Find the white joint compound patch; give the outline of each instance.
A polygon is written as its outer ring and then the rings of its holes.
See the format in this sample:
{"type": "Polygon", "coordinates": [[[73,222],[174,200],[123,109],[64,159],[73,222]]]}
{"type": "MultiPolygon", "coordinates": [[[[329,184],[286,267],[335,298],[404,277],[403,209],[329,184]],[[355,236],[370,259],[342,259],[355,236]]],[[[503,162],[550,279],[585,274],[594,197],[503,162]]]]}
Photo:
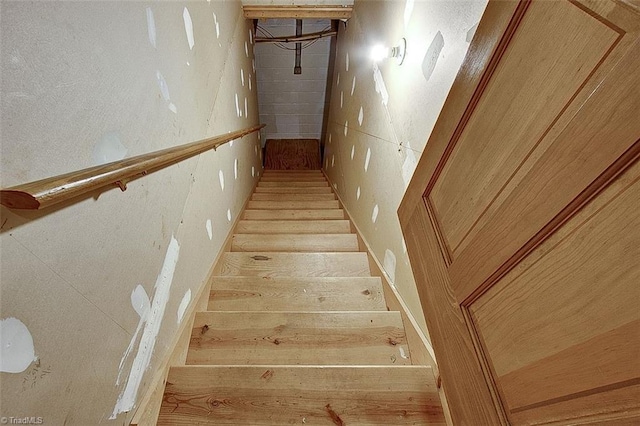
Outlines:
{"type": "Polygon", "coordinates": [[[180,324],[183,318],[187,308],[188,307],[191,300],[191,289],[188,289],[185,293],[178,308],[177,315],[177,323],[180,324]]]}
{"type": "Polygon", "coordinates": [[[354,76],[353,79],[351,91],[351,96],[353,96],[355,91],[356,83],[356,76],[354,76]]]}
{"type": "Polygon", "coordinates": [[[164,78],[158,69],[156,72],[156,77],[159,88],[162,96],[165,101],[169,101],[170,100],[170,96],[168,86],[165,79],[164,78]]]}
{"type": "Polygon", "coordinates": [[[220,186],[222,191],[224,191],[225,182],[224,181],[224,174],[222,170],[219,170],[219,180],[220,186]]]}
{"type": "Polygon", "coordinates": [[[253,37],[253,30],[251,29],[250,28],[248,32],[249,34],[250,43],[253,45],[254,42],[253,37]]]}
{"type": "Polygon", "coordinates": [[[364,171],[367,172],[368,170],[371,157],[371,151],[368,147],[365,159],[364,167],[364,171]]]}
{"type": "Polygon", "coordinates": [[[239,163],[237,157],[234,161],[234,179],[237,180],[238,178],[238,165],[239,163]]]}
{"type": "Polygon", "coordinates": [[[245,82],[244,71],[243,69],[240,70],[241,82],[242,86],[245,86],[245,82]]]}
{"type": "Polygon", "coordinates": [[[252,177],[255,177],[255,167],[253,166],[252,165],[251,172],[252,177]]]}
{"type": "Polygon", "coordinates": [[[331,167],[334,167],[335,161],[335,155],[332,155],[331,163],[331,167]]]}
{"type": "Polygon", "coordinates": [[[249,74],[248,79],[248,85],[250,92],[252,89],[252,79],[251,74],[249,74]]]}
{"type": "Polygon", "coordinates": [[[245,96],[244,103],[244,113],[245,117],[248,117],[248,101],[246,97],[245,96]]]}
{"type": "Polygon", "coordinates": [[[171,111],[175,114],[177,114],[177,108],[175,104],[173,103],[169,103],[168,108],[171,111]]]}
{"type": "Polygon", "coordinates": [[[20,373],[26,370],[37,358],[35,354],[34,344],[32,336],[26,325],[19,320],[13,317],[0,320],[0,371],[10,373],[20,373]]]}
{"type": "Polygon", "coordinates": [[[348,73],[349,70],[349,55],[347,51],[345,58],[345,68],[348,73]]]}
{"type": "MultiPolygon", "coordinates": [[[[115,419],[118,414],[131,411],[134,407],[139,387],[142,381],[145,372],[149,366],[166,307],[169,299],[172,282],[178,260],[180,247],[173,234],[165,256],[163,265],[155,284],[155,294],[145,317],[140,319],[140,323],[126,351],[120,364],[120,373],[122,373],[124,362],[137,338],[138,333],[143,323],[145,324],[136,355],[133,361],[126,385],[119,396],[110,419],[115,419]]],[[[143,296],[136,288],[132,294],[132,304],[143,296]]],[[[144,308],[139,311],[145,313],[144,308]]]]}
{"type": "Polygon", "coordinates": [[[121,142],[119,132],[111,132],[104,135],[100,141],[94,146],[93,153],[94,165],[100,165],[123,159],[126,155],[128,151],[126,147],[121,142]]]}
{"type": "Polygon", "coordinates": [[[227,211],[227,218],[230,223],[232,219],[232,217],[231,211],[229,208],[227,211]]]}
{"type": "Polygon", "coordinates": [[[361,190],[360,186],[357,187],[356,196],[356,200],[359,200],[361,194],[361,190]]]}
{"type": "Polygon", "coordinates": [[[185,7],[183,11],[183,17],[186,35],[190,50],[192,50],[195,42],[194,41],[193,25],[191,17],[189,12],[187,8],[185,7]]]}
{"type": "Polygon", "coordinates": [[[245,53],[247,58],[249,57],[249,53],[248,46],[247,42],[245,41],[244,45],[245,49],[245,53]]]}
{"type": "Polygon", "coordinates": [[[385,106],[388,104],[389,96],[384,80],[380,71],[377,64],[373,64],[375,88],[376,92],[380,94],[382,102],[385,106]]]}
{"type": "Polygon", "coordinates": [[[409,357],[405,352],[403,347],[401,345],[399,348],[400,356],[404,359],[408,359],[409,357]]]}
{"type": "Polygon", "coordinates": [[[213,12],[214,24],[216,32],[216,38],[219,39],[220,35],[220,30],[219,23],[216,16],[215,12],[213,12]]]}
{"type": "Polygon", "coordinates": [[[435,36],[425,54],[423,60],[422,65],[422,69],[423,75],[426,81],[429,81],[435,69],[438,60],[440,56],[445,43],[442,33],[438,31],[435,36]]]}
{"type": "Polygon", "coordinates": [[[341,92],[340,97],[340,107],[343,108],[344,95],[342,90],[341,92]]]}
{"type": "Polygon", "coordinates": [[[395,283],[396,261],[396,257],[393,251],[386,249],[384,258],[383,263],[383,267],[389,279],[390,283],[395,283]]]}
{"type": "Polygon", "coordinates": [[[371,218],[373,223],[376,223],[379,212],[379,206],[376,204],[373,209],[372,213],[372,217],[371,218]]]}
{"type": "Polygon", "coordinates": [[[344,136],[347,136],[348,130],[348,121],[345,121],[344,130],[344,136]]]}
{"type": "Polygon", "coordinates": [[[340,80],[340,74],[339,72],[337,73],[336,86],[339,86],[340,80]]]}
{"type": "Polygon", "coordinates": [[[407,28],[413,13],[414,5],[415,1],[413,0],[406,0],[405,8],[404,13],[404,25],[405,29],[407,28]]]}
{"type": "Polygon", "coordinates": [[[152,9],[149,7],[147,7],[146,10],[148,33],[149,40],[151,44],[155,49],[156,47],[156,29],[154,17],[152,9]]]}
{"type": "Polygon", "coordinates": [[[364,116],[363,107],[361,106],[359,111],[358,120],[359,125],[362,126],[364,116]]]}
{"type": "Polygon", "coordinates": [[[352,147],[350,155],[350,159],[352,160],[354,159],[355,151],[355,145],[352,145],[352,147]]]}
{"type": "Polygon", "coordinates": [[[477,23],[471,27],[467,32],[466,37],[466,42],[469,43],[471,42],[476,31],[479,23],[477,23]]]}
{"type": "Polygon", "coordinates": [[[410,149],[406,149],[406,156],[402,166],[402,177],[405,184],[405,188],[408,187],[410,181],[417,165],[417,160],[414,151],[410,149]]]}
{"type": "Polygon", "coordinates": [[[235,97],[235,99],[236,113],[239,118],[241,115],[240,107],[239,106],[239,102],[238,95],[236,92],[235,97]]]}
{"type": "Polygon", "coordinates": [[[212,240],[213,235],[212,228],[212,223],[210,219],[207,219],[205,226],[209,240],[212,240]]]}

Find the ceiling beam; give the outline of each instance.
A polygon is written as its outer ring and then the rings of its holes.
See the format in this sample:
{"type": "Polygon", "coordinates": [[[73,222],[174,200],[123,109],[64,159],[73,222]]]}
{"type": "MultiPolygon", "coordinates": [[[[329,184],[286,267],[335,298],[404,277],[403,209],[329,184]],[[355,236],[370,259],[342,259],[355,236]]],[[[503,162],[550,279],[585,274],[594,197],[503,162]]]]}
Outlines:
{"type": "Polygon", "coordinates": [[[243,8],[244,17],[248,19],[284,19],[288,18],[293,19],[350,19],[352,14],[353,6],[314,6],[310,5],[290,6],[271,6],[245,5],[243,8]]]}

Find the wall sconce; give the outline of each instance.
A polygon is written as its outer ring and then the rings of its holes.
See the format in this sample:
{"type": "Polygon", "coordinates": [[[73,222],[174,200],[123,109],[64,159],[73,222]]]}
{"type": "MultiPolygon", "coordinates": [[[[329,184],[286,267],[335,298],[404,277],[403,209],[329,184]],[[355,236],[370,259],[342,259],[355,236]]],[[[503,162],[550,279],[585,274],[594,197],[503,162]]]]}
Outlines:
{"type": "Polygon", "coordinates": [[[402,64],[406,55],[406,39],[402,38],[397,45],[391,48],[388,48],[382,45],[377,45],[372,48],[371,53],[371,59],[376,63],[386,58],[395,58],[398,65],[402,64]]]}

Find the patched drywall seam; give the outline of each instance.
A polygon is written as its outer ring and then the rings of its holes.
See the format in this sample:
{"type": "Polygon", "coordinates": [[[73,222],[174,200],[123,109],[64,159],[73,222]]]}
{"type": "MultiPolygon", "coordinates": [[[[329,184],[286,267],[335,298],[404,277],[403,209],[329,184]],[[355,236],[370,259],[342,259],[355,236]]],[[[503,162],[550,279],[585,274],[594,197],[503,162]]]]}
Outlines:
{"type": "MultiPolygon", "coordinates": [[[[144,327],[136,355],[133,361],[125,387],[119,396],[110,419],[115,419],[118,414],[131,411],[135,405],[137,394],[145,372],[149,366],[166,307],[169,297],[174,274],[178,260],[180,248],[178,241],[172,236],[167,250],[162,268],[156,282],[154,296],[149,309],[145,309],[144,297],[140,294],[132,295],[132,305],[136,301],[142,302],[139,308],[134,305],[134,309],[141,315],[140,328],[144,322],[144,327]]],[[[128,357],[131,345],[125,352],[120,368],[124,367],[124,358],[128,357]]],[[[133,335],[132,342],[137,338],[138,331],[133,335]]]]}

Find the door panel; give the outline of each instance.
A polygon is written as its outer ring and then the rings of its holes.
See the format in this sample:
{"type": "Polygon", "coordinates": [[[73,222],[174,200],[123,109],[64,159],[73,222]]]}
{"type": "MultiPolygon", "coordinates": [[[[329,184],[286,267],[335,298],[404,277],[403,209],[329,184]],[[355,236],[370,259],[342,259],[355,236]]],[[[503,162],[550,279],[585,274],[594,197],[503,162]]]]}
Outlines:
{"type": "Polygon", "coordinates": [[[505,185],[534,149],[539,147],[541,139],[583,87],[593,73],[606,58],[620,37],[619,33],[569,2],[534,2],[529,8],[473,113],[429,195],[429,199],[442,232],[451,260],[468,242],[470,233],[505,185]],[[519,141],[505,147],[504,140],[519,141]]]}
{"type": "Polygon", "coordinates": [[[508,411],[519,411],[577,397],[584,392],[601,393],[640,383],[640,316],[638,312],[640,273],[640,219],[640,162],[636,164],[583,210],[589,213],[575,216],[558,231],[562,237],[557,240],[547,240],[531,256],[536,260],[522,260],[526,267],[512,271],[470,305],[474,327],[482,342],[508,411]]]}
{"type": "Polygon", "coordinates": [[[640,198],[640,6],[624,1],[555,1],[521,1],[514,10],[512,2],[491,1],[400,207],[399,215],[454,424],[586,422],[640,417],[640,198]],[[496,27],[505,29],[500,39],[490,36],[496,27]],[[490,60],[478,59],[483,52],[490,60]]]}

